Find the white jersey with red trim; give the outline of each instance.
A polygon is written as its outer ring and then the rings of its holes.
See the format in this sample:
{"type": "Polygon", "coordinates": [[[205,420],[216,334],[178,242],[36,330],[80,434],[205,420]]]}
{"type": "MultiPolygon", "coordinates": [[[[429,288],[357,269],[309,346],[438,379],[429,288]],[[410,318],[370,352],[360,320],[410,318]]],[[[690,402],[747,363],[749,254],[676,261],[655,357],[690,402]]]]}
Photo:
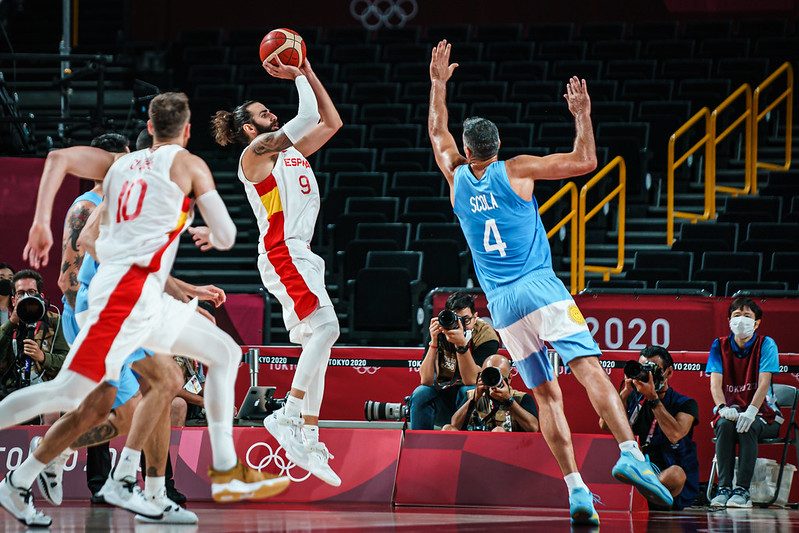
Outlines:
{"type": "Polygon", "coordinates": [[[310,246],[320,206],[320,198],[318,185],[309,163],[299,151],[292,147],[279,153],[272,172],[261,182],[255,184],[246,179],[239,161],[238,174],[256,218],[260,233],[258,266],[264,286],[281,303],[285,327],[290,331],[318,308],[333,305],[326,290],[324,278],[325,267],[323,259],[311,251],[310,246]]]}
{"type": "Polygon", "coordinates": [[[155,274],[164,284],[175,259],[180,233],[191,224],[193,212],[192,204],[179,187],[170,179],[170,171],[175,155],[185,149],[178,145],[172,144],[136,151],[125,155],[116,160],[107,173],[103,185],[106,207],[100,227],[100,234],[96,243],[97,259],[100,263],[128,266],[137,265],[155,274]]]}
{"type": "Polygon", "coordinates": [[[264,180],[256,184],[249,181],[244,175],[240,159],[238,167],[238,177],[244,185],[247,197],[255,215],[260,232],[259,253],[265,253],[269,248],[282,241],[297,239],[309,244],[312,239],[320,206],[319,186],[309,163],[301,153],[292,146],[279,153],[271,174],[264,180]]]}

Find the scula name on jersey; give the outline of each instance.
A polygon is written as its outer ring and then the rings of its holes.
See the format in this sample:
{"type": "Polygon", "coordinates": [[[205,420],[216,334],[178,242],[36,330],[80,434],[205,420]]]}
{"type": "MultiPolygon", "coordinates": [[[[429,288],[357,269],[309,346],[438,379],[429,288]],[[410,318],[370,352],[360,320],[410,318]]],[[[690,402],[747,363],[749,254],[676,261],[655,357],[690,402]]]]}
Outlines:
{"type": "Polygon", "coordinates": [[[484,194],[470,197],[469,201],[472,207],[471,212],[474,213],[488,211],[499,208],[498,204],[494,197],[493,193],[488,192],[488,197],[484,194]]]}

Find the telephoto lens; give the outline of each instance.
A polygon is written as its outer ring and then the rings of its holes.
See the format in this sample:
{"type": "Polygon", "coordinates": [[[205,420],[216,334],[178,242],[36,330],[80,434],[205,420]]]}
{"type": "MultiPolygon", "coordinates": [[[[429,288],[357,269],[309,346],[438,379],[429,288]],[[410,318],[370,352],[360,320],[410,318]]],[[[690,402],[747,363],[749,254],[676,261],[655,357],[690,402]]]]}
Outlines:
{"type": "Polygon", "coordinates": [[[488,387],[499,387],[503,381],[501,373],[499,369],[495,367],[488,367],[481,371],[481,377],[482,383],[488,387]]]}
{"type": "Polygon", "coordinates": [[[448,309],[445,309],[440,312],[438,316],[438,320],[439,324],[443,329],[450,330],[458,329],[459,325],[458,324],[459,319],[458,315],[454,312],[448,309]]]}

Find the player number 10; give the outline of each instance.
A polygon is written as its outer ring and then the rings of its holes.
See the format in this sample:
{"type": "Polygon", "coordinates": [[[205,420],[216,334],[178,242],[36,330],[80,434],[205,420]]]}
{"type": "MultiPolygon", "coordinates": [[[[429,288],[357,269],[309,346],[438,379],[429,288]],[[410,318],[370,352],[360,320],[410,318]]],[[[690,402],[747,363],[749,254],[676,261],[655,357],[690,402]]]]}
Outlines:
{"type": "Polygon", "coordinates": [[[486,252],[491,252],[498,251],[501,257],[505,257],[506,253],[505,251],[507,244],[502,241],[495,219],[489,219],[485,221],[484,242],[484,247],[486,252]],[[490,238],[493,238],[494,243],[490,243],[490,238]]]}

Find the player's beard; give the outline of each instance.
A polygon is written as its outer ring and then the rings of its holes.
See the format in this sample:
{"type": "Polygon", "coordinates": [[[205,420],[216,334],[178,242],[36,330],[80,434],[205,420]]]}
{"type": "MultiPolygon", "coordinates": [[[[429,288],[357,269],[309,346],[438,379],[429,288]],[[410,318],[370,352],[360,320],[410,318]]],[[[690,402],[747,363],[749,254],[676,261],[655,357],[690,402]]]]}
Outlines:
{"type": "Polygon", "coordinates": [[[276,131],[280,128],[280,124],[276,118],[272,123],[267,126],[262,125],[257,122],[253,121],[252,124],[255,128],[259,136],[261,134],[270,133],[276,131]]]}

